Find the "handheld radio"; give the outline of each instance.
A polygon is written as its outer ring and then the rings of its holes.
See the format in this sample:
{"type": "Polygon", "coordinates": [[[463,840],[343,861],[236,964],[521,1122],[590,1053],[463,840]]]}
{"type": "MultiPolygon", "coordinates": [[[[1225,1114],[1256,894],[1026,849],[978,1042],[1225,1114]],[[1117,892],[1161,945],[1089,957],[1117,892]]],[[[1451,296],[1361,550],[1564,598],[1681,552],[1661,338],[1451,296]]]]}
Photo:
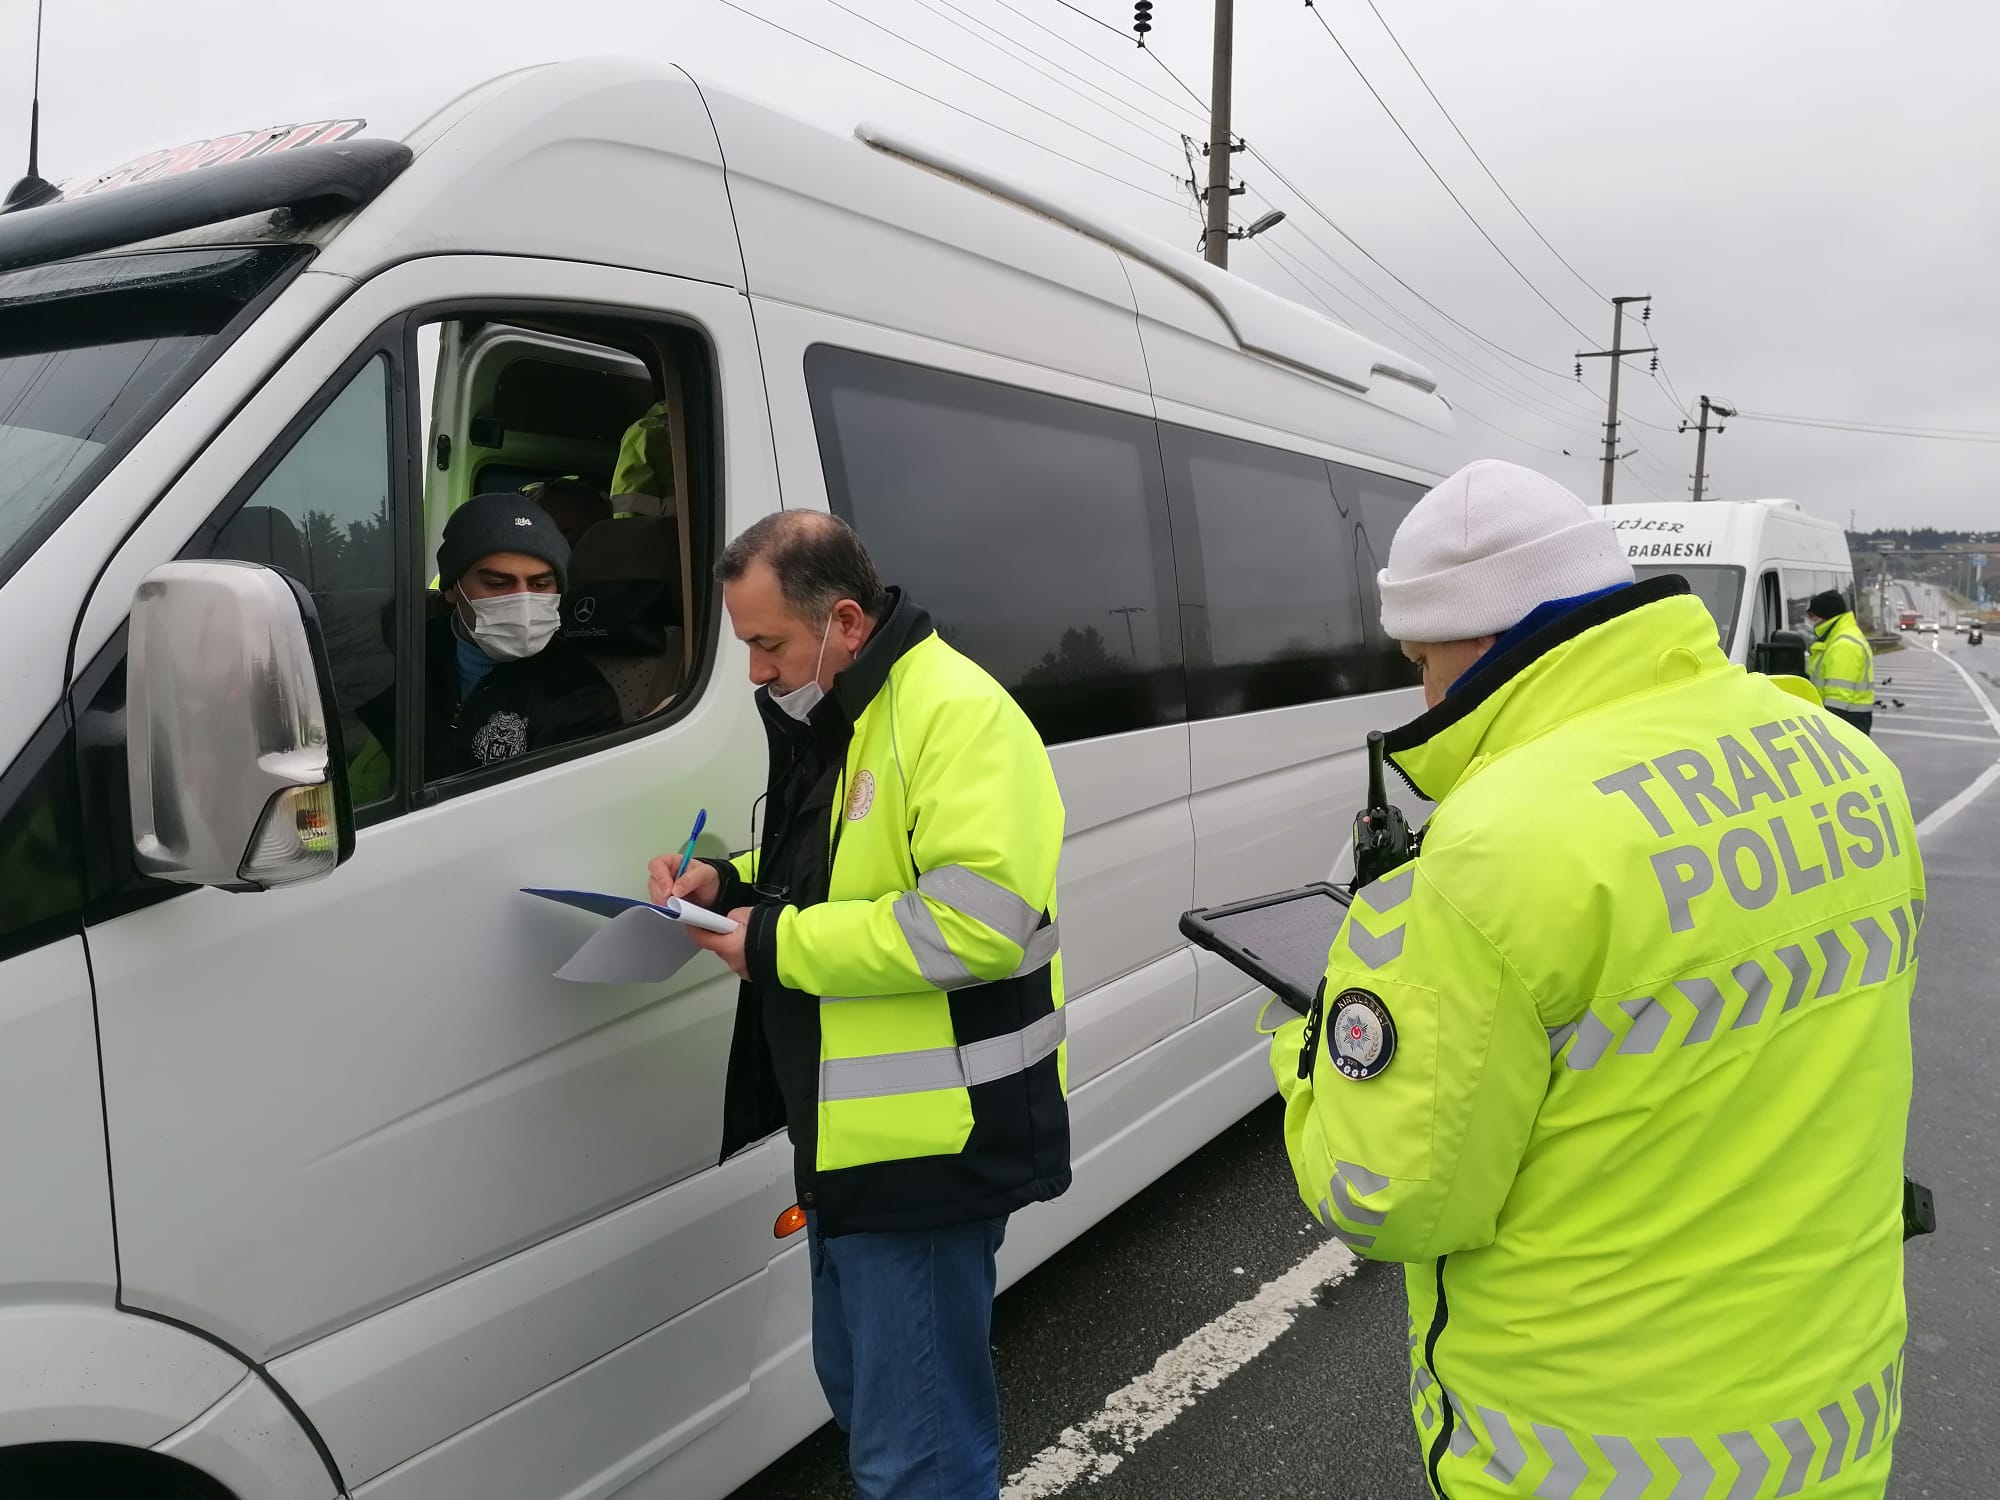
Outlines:
{"type": "Polygon", "coordinates": [[[1380,731],[1370,731],[1367,737],[1369,764],[1366,806],[1355,818],[1353,831],[1354,875],[1351,891],[1357,892],[1379,877],[1391,873],[1417,854],[1421,835],[1413,835],[1401,810],[1388,801],[1384,773],[1384,734],[1380,731]]]}

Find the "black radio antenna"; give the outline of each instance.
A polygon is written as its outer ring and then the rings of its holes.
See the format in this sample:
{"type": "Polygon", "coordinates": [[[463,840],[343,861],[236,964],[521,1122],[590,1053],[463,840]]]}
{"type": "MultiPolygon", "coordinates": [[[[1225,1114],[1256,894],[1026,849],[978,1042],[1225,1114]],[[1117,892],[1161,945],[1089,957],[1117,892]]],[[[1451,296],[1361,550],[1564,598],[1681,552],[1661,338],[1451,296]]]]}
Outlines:
{"type": "Polygon", "coordinates": [[[39,94],[45,0],[37,0],[29,131],[26,174],[15,183],[0,206],[0,213],[39,206],[59,196],[59,190],[39,175],[39,94]]]}

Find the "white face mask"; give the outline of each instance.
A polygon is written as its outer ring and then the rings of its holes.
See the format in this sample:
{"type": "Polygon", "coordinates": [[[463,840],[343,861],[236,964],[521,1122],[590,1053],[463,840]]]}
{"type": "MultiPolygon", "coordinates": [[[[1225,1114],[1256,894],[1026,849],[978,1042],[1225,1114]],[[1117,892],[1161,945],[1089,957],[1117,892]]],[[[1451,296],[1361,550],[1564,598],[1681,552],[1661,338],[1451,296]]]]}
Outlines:
{"type": "Polygon", "coordinates": [[[800,687],[783,693],[767,690],[772,705],[801,723],[807,722],[811,712],[824,697],[824,691],[819,684],[818,679],[831,629],[831,616],[823,630],[813,677],[800,687]]]}
{"type": "Polygon", "coordinates": [[[491,659],[500,662],[529,658],[545,648],[560,626],[560,595],[553,593],[523,592],[476,599],[466,598],[461,602],[470,608],[473,618],[468,626],[461,612],[460,620],[471,640],[491,659]]]}

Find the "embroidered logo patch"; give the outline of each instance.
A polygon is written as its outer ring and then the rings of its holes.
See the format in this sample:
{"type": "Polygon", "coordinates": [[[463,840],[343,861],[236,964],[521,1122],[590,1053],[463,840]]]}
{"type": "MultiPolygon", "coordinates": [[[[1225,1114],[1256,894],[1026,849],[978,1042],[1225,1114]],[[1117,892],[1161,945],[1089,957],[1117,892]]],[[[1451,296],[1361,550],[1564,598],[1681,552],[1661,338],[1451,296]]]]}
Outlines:
{"type": "Polygon", "coordinates": [[[1376,1077],[1388,1067],[1396,1050],[1396,1028],[1387,1006],[1379,996],[1360,988],[1343,991],[1333,1003],[1329,1035],[1329,1052],[1337,1068],[1348,1078],[1361,1082],[1376,1077]]]}
{"type": "Polygon", "coordinates": [[[522,715],[509,711],[501,711],[493,714],[474,734],[471,747],[474,757],[483,764],[523,755],[528,747],[528,723],[522,715]]]}
{"type": "Polygon", "coordinates": [[[876,791],[875,779],[870,771],[863,769],[858,773],[849,797],[846,816],[849,821],[858,821],[866,817],[872,808],[876,791]]]}

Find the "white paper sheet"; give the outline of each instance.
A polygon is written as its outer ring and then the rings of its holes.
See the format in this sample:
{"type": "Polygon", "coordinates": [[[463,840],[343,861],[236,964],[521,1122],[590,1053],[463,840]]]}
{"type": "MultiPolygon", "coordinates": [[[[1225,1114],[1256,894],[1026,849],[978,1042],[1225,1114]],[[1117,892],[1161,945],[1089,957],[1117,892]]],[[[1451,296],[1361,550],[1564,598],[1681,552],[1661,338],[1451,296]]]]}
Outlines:
{"type": "Polygon", "coordinates": [[[555,974],[555,978],[580,983],[613,984],[658,983],[670,978],[700,951],[680,924],[650,905],[634,905],[602,925],[555,974]]]}

